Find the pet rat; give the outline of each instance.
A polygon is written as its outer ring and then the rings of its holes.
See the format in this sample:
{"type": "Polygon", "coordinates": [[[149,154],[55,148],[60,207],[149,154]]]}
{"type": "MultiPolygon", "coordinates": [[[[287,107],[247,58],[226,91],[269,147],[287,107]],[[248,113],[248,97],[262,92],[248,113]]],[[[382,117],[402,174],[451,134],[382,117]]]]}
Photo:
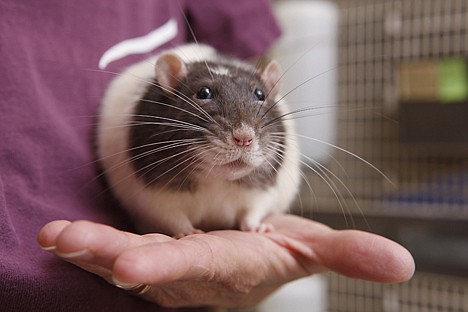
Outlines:
{"type": "Polygon", "coordinates": [[[168,50],[130,67],[112,81],[103,97],[97,136],[98,154],[107,180],[115,196],[131,214],[141,231],[158,231],[178,237],[218,229],[236,229],[261,232],[271,229],[263,220],[267,215],[286,212],[298,190],[300,179],[299,154],[293,121],[283,117],[289,111],[279,92],[281,72],[278,62],[272,61],[261,70],[246,62],[220,54],[212,47],[200,44],[187,44],[168,50]]]}

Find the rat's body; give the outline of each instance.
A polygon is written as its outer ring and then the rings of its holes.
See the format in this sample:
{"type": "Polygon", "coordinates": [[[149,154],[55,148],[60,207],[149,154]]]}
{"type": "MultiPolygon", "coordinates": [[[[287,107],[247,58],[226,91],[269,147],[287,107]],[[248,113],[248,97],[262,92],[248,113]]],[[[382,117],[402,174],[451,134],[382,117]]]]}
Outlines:
{"type": "Polygon", "coordinates": [[[262,220],[269,214],[285,212],[296,195],[300,179],[299,168],[299,155],[292,121],[280,117],[288,112],[283,101],[278,102],[277,85],[280,75],[277,64],[272,62],[261,72],[246,63],[222,57],[210,47],[192,44],[173,49],[131,67],[112,82],[104,98],[98,133],[98,151],[108,180],[115,195],[135,218],[142,229],[160,231],[177,236],[182,236],[203,230],[237,228],[244,230],[265,230],[262,220]]]}

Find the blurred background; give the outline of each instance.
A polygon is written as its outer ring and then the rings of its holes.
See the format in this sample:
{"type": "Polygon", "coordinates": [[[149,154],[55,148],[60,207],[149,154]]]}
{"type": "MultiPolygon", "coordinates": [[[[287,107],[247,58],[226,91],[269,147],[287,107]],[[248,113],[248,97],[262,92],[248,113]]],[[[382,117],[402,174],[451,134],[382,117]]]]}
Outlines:
{"type": "Polygon", "coordinates": [[[256,310],[266,311],[468,311],[468,0],[389,0],[279,1],[274,2],[285,31],[283,38],[273,50],[272,57],[278,59],[286,72],[283,90],[287,91],[297,88],[285,98],[296,109],[316,107],[296,115],[304,154],[308,183],[303,183],[301,198],[295,205],[295,212],[338,228],[351,228],[374,232],[395,240],[410,250],[416,260],[417,272],[410,282],[397,285],[385,285],[349,279],[330,273],[299,281],[297,286],[291,285],[256,310]]]}

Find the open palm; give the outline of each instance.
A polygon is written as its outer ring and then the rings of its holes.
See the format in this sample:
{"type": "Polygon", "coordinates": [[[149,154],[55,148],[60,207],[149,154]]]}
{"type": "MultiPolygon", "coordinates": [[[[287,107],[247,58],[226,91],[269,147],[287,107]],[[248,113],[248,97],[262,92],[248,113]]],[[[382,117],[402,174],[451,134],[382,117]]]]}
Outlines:
{"type": "Polygon", "coordinates": [[[286,282],[316,273],[331,270],[352,277],[387,283],[400,282],[409,279],[414,271],[414,261],[409,252],[401,246],[383,237],[355,230],[337,231],[319,223],[291,215],[271,216],[267,221],[274,226],[274,230],[264,234],[238,231],[216,231],[203,234],[190,235],[177,240],[161,234],[139,235],[121,231],[105,225],[84,221],[54,221],[44,226],[38,236],[38,242],[43,248],[84,269],[102,277],[111,283],[126,286],[141,284],[151,285],[151,289],[142,296],[146,299],[168,307],[211,305],[229,307],[252,306],[286,282]]]}

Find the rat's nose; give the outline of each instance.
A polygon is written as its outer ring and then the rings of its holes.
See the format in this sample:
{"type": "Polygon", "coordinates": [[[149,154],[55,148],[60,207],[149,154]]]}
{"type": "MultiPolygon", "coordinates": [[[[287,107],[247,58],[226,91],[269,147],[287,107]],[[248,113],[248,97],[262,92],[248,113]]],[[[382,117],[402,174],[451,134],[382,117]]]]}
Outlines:
{"type": "Polygon", "coordinates": [[[251,145],[253,143],[255,134],[254,130],[250,127],[244,126],[243,127],[235,129],[233,131],[232,135],[234,143],[238,146],[243,147],[247,147],[251,145]]]}

